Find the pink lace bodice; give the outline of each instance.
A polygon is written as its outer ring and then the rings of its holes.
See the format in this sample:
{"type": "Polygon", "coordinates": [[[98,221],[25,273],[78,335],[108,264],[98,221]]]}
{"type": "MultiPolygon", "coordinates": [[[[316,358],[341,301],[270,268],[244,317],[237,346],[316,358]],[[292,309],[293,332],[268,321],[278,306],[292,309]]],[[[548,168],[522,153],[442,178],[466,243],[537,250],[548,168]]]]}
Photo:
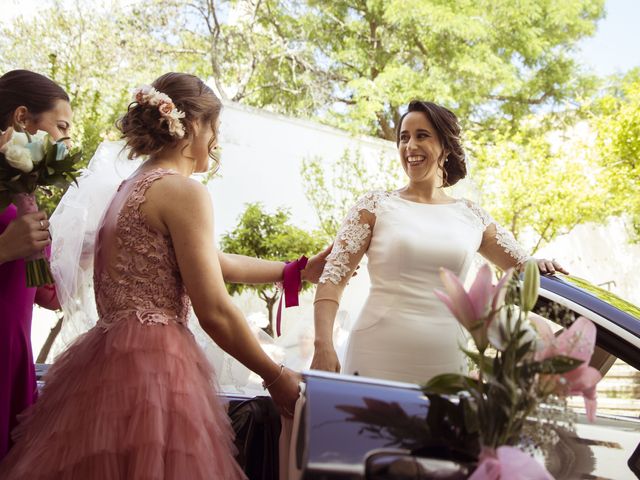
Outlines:
{"type": "Polygon", "coordinates": [[[170,320],[186,324],[190,305],[179,270],[170,236],[162,234],[149,226],[140,207],[145,202],[145,193],[152,183],[166,175],[178,174],[172,170],[156,169],[145,172],[123,182],[120,186],[105,214],[97,234],[95,251],[94,280],[97,307],[99,315],[98,325],[106,330],[121,319],[135,316],[143,324],[167,324],[170,320]]]}

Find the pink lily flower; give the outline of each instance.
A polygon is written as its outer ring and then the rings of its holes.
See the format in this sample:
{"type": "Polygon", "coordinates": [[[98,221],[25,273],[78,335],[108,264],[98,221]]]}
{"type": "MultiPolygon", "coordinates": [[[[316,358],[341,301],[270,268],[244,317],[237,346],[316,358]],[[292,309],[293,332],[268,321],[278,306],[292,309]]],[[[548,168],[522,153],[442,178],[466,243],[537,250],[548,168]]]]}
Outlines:
{"type": "Polygon", "coordinates": [[[584,398],[587,417],[591,422],[595,421],[595,417],[597,405],[596,394],[596,386],[602,377],[599,371],[588,365],[594,350],[596,335],[596,327],[592,322],[584,317],[580,317],[567,329],[555,337],[547,323],[544,319],[536,315],[529,315],[542,339],[542,346],[535,354],[535,360],[540,361],[558,355],[562,355],[577,359],[583,362],[573,370],[560,375],[550,375],[547,380],[555,383],[555,388],[558,393],[569,395],[581,394],[584,398]]]}
{"type": "Polygon", "coordinates": [[[490,267],[485,264],[480,269],[468,293],[464,288],[463,284],[455,274],[447,269],[441,268],[440,275],[446,291],[434,290],[434,294],[444,303],[455,317],[471,334],[479,350],[484,351],[488,345],[487,330],[489,325],[503,304],[506,291],[505,286],[513,273],[513,269],[507,270],[496,286],[492,284],[490,267]]]}

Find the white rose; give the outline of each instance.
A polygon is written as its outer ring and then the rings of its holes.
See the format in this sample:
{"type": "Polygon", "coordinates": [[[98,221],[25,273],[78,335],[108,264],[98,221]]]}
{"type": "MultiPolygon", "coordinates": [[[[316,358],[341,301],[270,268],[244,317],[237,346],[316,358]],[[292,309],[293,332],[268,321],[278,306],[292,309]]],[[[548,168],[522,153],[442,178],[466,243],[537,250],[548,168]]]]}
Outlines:
{"type": "Polygon", "coordinates": [[[7,161],[12,167],[27,173],[31,172],[34,167],[31,152],[27,149],[21,146],[14,144],[9,144],[6,148],[4,153],[7,161]]]}
{"type": "Polygon", "coordinates": [[[15,132],[14,130],[14,132],[11,139],[9,143],[10,144],[16,145],[21,147],[25,146],[28,142],[28,139],[25,133],[21,132],[15,132]]]}
{"type": "Polygon", "coordinates": [[[45,131],[38,130],[35,135],[31,135],[32,141],[43,141],[49,137],[51,136],[45,131]]]}

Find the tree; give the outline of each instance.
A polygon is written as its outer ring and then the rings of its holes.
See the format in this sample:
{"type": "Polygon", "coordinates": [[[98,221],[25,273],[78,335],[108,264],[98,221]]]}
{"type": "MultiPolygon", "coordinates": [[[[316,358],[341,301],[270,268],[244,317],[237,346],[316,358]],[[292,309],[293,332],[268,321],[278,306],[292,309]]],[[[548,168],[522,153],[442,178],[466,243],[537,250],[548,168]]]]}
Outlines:
{"type": "Polygon", "coordinates": [[[534,254],[539,248],[559,235],[567,233],[579,224],[589,222],[604,222],[610,216],[619,212],[616,202],[609,193],[602,181],[601,169],[589,152],[588,139],[582,140],[575,129],[569,129],[553,136],[537,117],[532,117],[517,131],[504,133],[492,144],[475,144],[472,177],[478,184],[483,203],[499,223],[512,232],[517,239],[526,246],[530,254],[534,254]]]}
{"type": "MultiPolygon", "coordinates": [[[[281,208],[272,214],[265,212],[263,206],[259,203],[247,204],[245,211],[240,217],[237,226],[233,231],[222,236],[220,244],[222,252],[251,256],[267,260],[284,261],[295,259],[302,255],[310,256],[318,252],[325,245],[319,235],[311,234],[299,228],[289,224],[290,214],[287,210],[281,208]]],[[[269,335],[273,335],[273,309],[278,299],[279,292],[274,284],[245,285],[241,284],[227,284],[230,295],[238,294],[248,289],[256,292],[261,300],[265,302],[268,315],[269,323],[265,330],[269,335]]],[[[309,289],[312,285],[305,282],[303,286],[303,290],[309,289]]]]}
{"type": "Polygon", "coordinates": [[[348,211],[362,195],[369,191],[378,189],[391,190],[399,187],[401,180],[397,161],[382,156],[366,163],[358,149],[354,153],[347,149],[338,161],[332,164],[330,169],[326,169],[326,163],[322,158],[317,156],[304,159],[301,169],[301,175],[303,179],[305,195],[317,214],[322,232],[328,241],[333,241],[342,222],[348,211]]]}
{"type": "Polygon", "coordinates": [[[320,74],[315,51],[305,43],[305,33],[297,19],[306,8],[305,2],[275,0],[194,0],[187,2],[176,0],[152,0],[133,8],[136,30],[144,31],[155,37],[165,56],[174,59],[178,69],[192,72],[206,78],[212,78],[217,91],[223,100],[245,103],[256,107],[272,109],[284,114],[311,115],[327,101],[323,95],[328,86],[321,83],[327,79],[320,74]]]}
{"type": "Polygon", "coordinates": [[[591,91],[594,85],[571,56],[579,40],[594,33],[596,21],[604,16],[604,0],[585,0],[514,2],[508,0],[456,1],[424,0],[338,0],[329,2],[318,0],[197,0],[189,2],[155,0],[137,8],[137,29],[153,32],[167,55],[203,76],[212,76],[223,98],[298,116],[312,116],[322,121],[360,133],[391,139],[402,108],[412,98],[426,98],[449,106],[457,112],[469,128],[494,129],[541,109],[565,108],[565,104],[591,91]]]}
{"type": "MultiPolygon", "coordinates": [[[[75,145],[82,149],[85,165],[92,156],[101,141],[118,138],[115,122],[125,111],[130,98],[130,90],[137,85],[150,82],[171,65],[160,57],[152,62],[145,61],[157,46],[151,37],[133,29],[130,11],[116,2],[107,6],[92,4],[88,12],[82,1],[76,0],[73,5],[59,0],[53,0],[33,18],[17,17],[10,25],[0,26],[0,50],[4,53],[0,59],[0,70],[5,71],[17,68],[26,68],[45,74],[62,85],[71,98],[71,104],[74,111],[74,123],[72,135],[75,145]]],[[[55,188],[55,194],[52,198],[39,197],[39,204],[50,212],[55,208],[63,192],[55,188]]]]}
{"type": "Polygon", "coordinates": [[[604,0],[586,0],[521,2],[486,0],[481,1],[459,0],[445,2],[438,0],[342,0],[329,2],[310,0],[308,13],[302,21],[310,43],[320,52],[325,75],[336,80],[331,83],[331,98],[342,107],[332,109],[328,115],[338,125],[388,139],[394,139],[394,128],[399,118],[401,107],[414,97],[436,101],[454,109],[469,128],[494,128],[505,119],[514,123],[534,109],[559,105],[592,86],[590,79],[580,74],[578,66],[570,56],[578,40],[595,32],[595,22],[604,15],[604,0]]]}
{"type": "Polygon", "coordinates": [[[607,186],[611,195],[618,200],[619,204],[624,206],[624,211],[631,219],[636,241],[640,241],[640,68],[636,68],[620,78],[615,78],[613,84],[604,95],[596,99],[590,107],[594,114],[592,124],[597,133],[596,142],[596,151],[602,170],[602,183],[607,186]]]}

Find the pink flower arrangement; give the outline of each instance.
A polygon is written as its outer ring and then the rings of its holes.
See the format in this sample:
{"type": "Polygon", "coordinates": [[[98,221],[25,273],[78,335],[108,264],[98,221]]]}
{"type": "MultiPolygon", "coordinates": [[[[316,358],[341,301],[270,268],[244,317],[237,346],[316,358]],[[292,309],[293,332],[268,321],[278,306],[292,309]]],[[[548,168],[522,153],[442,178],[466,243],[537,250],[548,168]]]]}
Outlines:
{"type": "Polygon", "coordinates": [[[596,386],[602,377],[599,371],[588,365],[594,350],[596,335],[596,329],[593,323],[584,317],[580,317],[567,329],[555,337],[547,323],[543,318],[534,314],[530,317],[542,339],[542,346],[535,354],[535,360],[540,361],[560,355],[569,357],[582,361],[579,366],[562,374],[550,374],[542,376],[541,381],[543,388],[551,393],[562,395],[583,395],[587,417],[592,423],[595,419],[597,403],[596,396],[596,386]]]}
{"type": "Polygon", "coordinates": [[[134,101],[141,105],[150,105],[158,108],[161,118],[161,122],[166,123],[170,134],[178,138],[183,138],[185,134],[184,123],[180,120],[185,118],[185,113],[177,109],[171,98],[167,95],[157,90],[153,87],[149,85],[144,85],[134,90],[133,95],[134,101]]]}
{"type": "Polygon", "coordinates": [[[462,283],[457,276],[447,269],[441,269],[441,278],[447,293],[437,290],[433,292],[444,303],[458,320],[471,334],[479,350],[484,351],[488,345],[488,338],[487,333],[489,326],[499,312],[501,306],[504,302],[505,288],[513,273],[513,269],[508,270],[499,281],[497,285],[493,285],[491,279],[492,274],[489,266],[485,264],[480,269],[469,291],[466,292],[462,283]]]}
{"type": "Polygon", "coordinates": [[[595,348],[596,328],[588,319],[581,317],[555,337],[545,319],[529,312],[536,304],[540,282],[538,267],[534,260],[526,264],[523,283],[513,277],[513,271],[507,271],[496,285],[492,283],[491,272],[486,264],[481,268],[469,290],[465,290],[461,282],[452,272],[443,269],[440,273],[445,290],[434,292],[472,337],[478,353],[462,348],[463,352],[478,366],[478,374],[471,376],[452,373],[436,376],[423,386],[424,394],[463,394],[471,400],[464,413],[466,425],[477,425],[481,450],[478,467],[470,478],[475,480],[517,478],[551,478],[548,472],[529,455],[517,447],[527,440],[523,435],[523,428],[550,397],[561,399],[566,406],[566,396],[579,394],[584,396],[587,416],[590,421],[595,420],[596,404],[596,386],[601,377],[600,373],[588,364],[595,348]]]}

